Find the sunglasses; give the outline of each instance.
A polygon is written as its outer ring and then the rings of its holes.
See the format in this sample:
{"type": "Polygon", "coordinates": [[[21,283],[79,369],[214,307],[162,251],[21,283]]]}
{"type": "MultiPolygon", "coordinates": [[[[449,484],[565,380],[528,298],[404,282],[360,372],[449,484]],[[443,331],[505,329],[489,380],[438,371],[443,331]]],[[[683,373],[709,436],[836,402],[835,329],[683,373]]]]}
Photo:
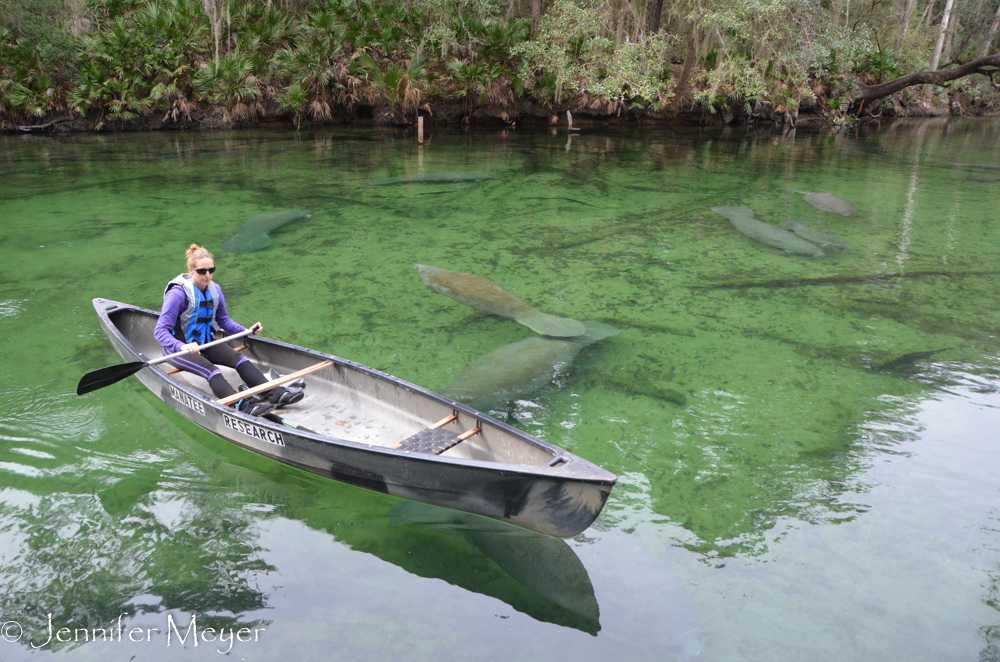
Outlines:
{"type": "Polygon", "coordinates": [[[214,274],[216,269],[214,266],[210,268],[199,268],[193,269],[196,273],[203,276],[207,274],[214,274]]]}

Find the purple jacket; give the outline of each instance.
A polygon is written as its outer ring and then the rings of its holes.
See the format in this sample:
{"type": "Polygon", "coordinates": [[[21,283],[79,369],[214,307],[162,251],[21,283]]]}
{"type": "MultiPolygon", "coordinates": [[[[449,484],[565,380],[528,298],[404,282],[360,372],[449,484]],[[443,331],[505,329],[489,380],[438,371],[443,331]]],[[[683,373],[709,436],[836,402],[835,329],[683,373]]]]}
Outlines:
{"type": "MultiPolygon", "coordinates": [[[[154,336],[164,350],[164,355],[180,352],[184,343],[176,339],[173,334],[179,315],[187,306],[187,296],[181,286],[174,286],[169,289],[164,296],[163,306],[155,327],[154,336]]],[[[228,314],[220,286],[219,289],[219,299],[215,312],[215,322],[223,331],[230,335],[242,332],[245,328],[232,320],[228,314]]]]}

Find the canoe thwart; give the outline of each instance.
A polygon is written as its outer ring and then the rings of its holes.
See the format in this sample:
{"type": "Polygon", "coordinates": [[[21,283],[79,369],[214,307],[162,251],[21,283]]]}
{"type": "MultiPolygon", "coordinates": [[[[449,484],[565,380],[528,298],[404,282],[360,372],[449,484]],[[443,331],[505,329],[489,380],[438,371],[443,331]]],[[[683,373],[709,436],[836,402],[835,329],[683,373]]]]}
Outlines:
{"type": "MultiPolygon", "coordinates": [[[[175,374],[181,371],[181,368],[172,367],[172,368],[165,369],[166,374],[170,375],[175,374]]],[[[234,351],[239,352],[247,349],[247,345],[244,344],[240,346],[235,348],[234,347],[234,351]]]]}
{"type": "Polygon", "coordinates": [[[453,409],[453,413],[430,426],[429,427],[430,429],[434,429],[442,427],[453,421],[457,419],[457,415],[453,409]]]}
{"type": "Polygon", "coordinates": [[[334,361],[326,360],[293,373],[281,377],[218,400],[217,402],[222,405],[228,406],[244,398],[252,396],[290,382],[305,376],[334,365],[334,361]]]}
{"type": "Polygon", "coordinates": [[[394,448],[408,452],[441,454],[465,440],[473,436],[481,431],[478,426],[460,434],[433,426],[422,430],[399,443],[394,448]]]}
{"type": "Polygon", "coordinates": [[[481,431],[481,428],[477,426],[477,427],[471,429],[459,435],[459,440],[463,441],[477,434],[481,431]]]}

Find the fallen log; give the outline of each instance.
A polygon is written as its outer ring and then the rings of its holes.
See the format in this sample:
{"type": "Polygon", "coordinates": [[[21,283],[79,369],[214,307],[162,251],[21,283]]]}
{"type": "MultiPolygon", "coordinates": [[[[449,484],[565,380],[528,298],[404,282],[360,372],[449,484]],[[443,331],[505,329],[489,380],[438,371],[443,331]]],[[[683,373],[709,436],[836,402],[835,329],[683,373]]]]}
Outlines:
{"type": "Polygon", "coordinates": [[[14,125],[16,129],[24,132],[41,131],[57,124],[73,120],[73,116],[66,116],[68,117],[59,118],[51,121],[45,124],[25,126],[18,125],[14,125]]]}

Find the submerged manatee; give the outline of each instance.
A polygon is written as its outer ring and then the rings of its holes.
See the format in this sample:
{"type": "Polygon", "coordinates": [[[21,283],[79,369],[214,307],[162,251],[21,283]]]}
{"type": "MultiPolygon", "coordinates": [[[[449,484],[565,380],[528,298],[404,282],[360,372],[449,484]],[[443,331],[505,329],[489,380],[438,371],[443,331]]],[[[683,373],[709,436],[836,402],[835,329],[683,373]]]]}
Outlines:
{"type": "Polygon", "coordinates": [[[237,254],[243,254],[258,251],[268,247],[272,242],[269,236],[263,233],[259,234],[247,234],[240,232],[235,235],[226,241],[222,243],[222,248],[229,252],[237,254]]]}
{"type": "Polygon", "coordinates": [[[311,218],[311,213],[304,210],[282,210],[259,214],[247,219],[238,233],[229,239],[222,243],[222,249],[238,254],[252,252],[264,249],[272,243],[268,233],[280,227],[302,218],[311,218]]]}
{"type": "Polygon", "coordinates": [[[994,170],[1000,170],[1000,165],[982,164],[959,163],[951,162],[942,162],[941,165],[943,166],[955,168],[974,168],[994,170]]]}
{"type": "Polygon", "coordinates": [[[480,357],[463,371],[441,392],[445,395],[479,409],[488,409],[528,395],[551,382],[560,367],[569,365],[583,348],[602,339],[619,334],[620,330],[607,324],[584,322],[586,333],[574,339],[534,337],[503,346],[480,357]]]}
{"type": "Polygon", "coordinates": [[[397,184],[422,183],[456,183],[475,182],[496,179],[495,176],[480,174],[452,173],[424,173],[420,174],[388,178],[379,178],[366,180],[361,182],[362,185],[373,186],[380,186],[397,184]]]}
{"type": "Polygon", "coordinates": [[[826,255],[819,247],[792,233],[754,218],[753,211],[745,208],[722,206],[711,207],[714,212],[724,215],[738,231],[754,240],[783,250],[792,253],[806,255],[814,257],[821,257],[826,255]]]}
{"type": "Polygon", "coordinates": [[[575,320],[545,314],[535,309],[502,287],[487,278],[425,265],[417,264],[413,266],[420,274],[428,288],[483,312],[511,318],[523,324],[540,334],[558,337],[573,337],[581,335],[585,332],[584,325],[575,320]]]}
{"type": "Polygon", "coordinates": [[[804,194],[804,200],[813,206],[823,211],[838,214],[846,217],[851,216],[856,213],[855,207],[848,202],[839,198],[833,196],[828,193],[821,193],[805,191],[794,191],[797,193],[804,194]]]}
{"type": "Polygon", "coordinates": [[[782,222],[793,231],[797,235],[811,242],[820,246],[828,246],[843,250],[850,250],[854,247],[846,241],[830,235],[810,228],[807,222],[801,220],[791,219],[787,219],[782,222]]]}
{"type": "Polygon", "coordinates": [[[916,362],[925,360],[937,354],[948,351],[955,348],[944,348],[938,350],[911,352],[877,366],[873,366],[872,370],[876,372],[894,372],[898,373],[913,372],[917,371],[916,362]]]}

